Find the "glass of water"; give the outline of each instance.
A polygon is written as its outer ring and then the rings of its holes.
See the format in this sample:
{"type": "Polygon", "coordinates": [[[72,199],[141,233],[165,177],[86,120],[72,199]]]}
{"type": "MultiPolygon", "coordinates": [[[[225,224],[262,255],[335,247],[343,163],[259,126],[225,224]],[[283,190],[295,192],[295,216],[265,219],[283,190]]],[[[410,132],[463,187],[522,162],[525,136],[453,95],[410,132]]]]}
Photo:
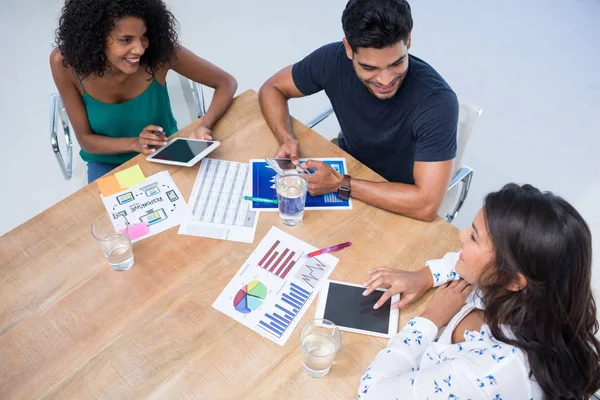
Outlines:
{"type": "Polygon", "coordinates": [[[100,247],[110,266],[117,271],[125,271],[130,269],[134,264],[134,260],[132,244],[129,238],[128,231],[129,226],[124,216],[120,216],[116,217],[111,214],[104,214],[93,222],[91,229],[92,234],[100,247]],[[114,219],[117,226],[122,226],[122,229],[116,230],[113,224],[114,219]]]}
{"type": "Polygon", "coordinates": [[[305,205],[308,184],[306,174],[300,174],[293,170],[283,172],[285,173],[276,175],[275,180],[278,203],[279,212],[282,223],[289,226],[296,226],[302,222],[305,205]]]}
{"type": "Polygon", "coordinates": [[[325,319],[316,319],[306,323],[301,329],[300,336],[304,368],[308,375],[312,377],[319,378],[325,376],[330,370],[335,358],[336,354],[340,347],[342,342],[341,332],[333,322],[325,319]]]}

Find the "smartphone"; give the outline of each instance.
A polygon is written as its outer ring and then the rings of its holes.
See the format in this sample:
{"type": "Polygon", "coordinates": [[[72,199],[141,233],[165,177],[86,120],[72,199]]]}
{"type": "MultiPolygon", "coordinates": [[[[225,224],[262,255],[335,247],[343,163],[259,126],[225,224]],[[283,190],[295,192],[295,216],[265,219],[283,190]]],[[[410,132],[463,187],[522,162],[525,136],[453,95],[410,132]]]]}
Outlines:
{"type": "Polygon", "coordinates": [[[286,171],[294,170],[299,173],[304,174],[309,174],[309,171],[303,168],[298,165],[293,165],[291,158],[266,158],[265,160],[269,166],[271,166],[276,172],[280,174],[286,171]]]}

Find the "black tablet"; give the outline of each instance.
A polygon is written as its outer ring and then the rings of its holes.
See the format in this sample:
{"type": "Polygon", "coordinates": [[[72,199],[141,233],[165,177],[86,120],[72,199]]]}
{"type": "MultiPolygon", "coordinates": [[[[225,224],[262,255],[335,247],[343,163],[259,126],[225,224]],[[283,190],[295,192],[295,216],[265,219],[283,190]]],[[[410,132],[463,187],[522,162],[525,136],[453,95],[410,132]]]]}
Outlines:
{"type": "Polygon", "coordinates": [[[399,295],[394,296],[377,310],[373,309],[374,304],[378,301],[385,289],[377,289],[368,296],[362,296],[365,288],[356,284],[334,281],[325,281],[320,292],[315,318],[322,318],[332,321],[341,330],[389,338],[396,334],[398,330],[399,309],[391,310],[390,304],[399,300],[399,295]]]}
{"type": "Polygon", "coordinates": [[[221,143],[217,141],[210,141],[182,138],[175,138],[166,145],[160,148],[146,158],[149,161],[166,164],[176,165],[190,167],[194,165],[203,158],[217,148],[221,143]]]}

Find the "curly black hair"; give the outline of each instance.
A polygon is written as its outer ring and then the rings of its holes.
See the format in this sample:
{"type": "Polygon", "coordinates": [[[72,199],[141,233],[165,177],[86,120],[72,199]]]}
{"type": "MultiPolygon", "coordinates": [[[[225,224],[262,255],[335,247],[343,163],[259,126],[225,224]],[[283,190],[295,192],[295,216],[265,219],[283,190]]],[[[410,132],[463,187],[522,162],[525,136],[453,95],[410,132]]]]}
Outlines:
{"type": "Polygon", "coordinates": [[[139,17],[146,23],[149,46],[142,56],[140,61],[148,73],[154,76],[155,72],[172,60],[178,47],[177,20],[162,0],[66,0],[55,36],[55,46],[61,51],[64,66],[72,68],[83,78],[93,74],[102,77],[109,67],[105,61],[105,43],[107,35],[114,27],[115,21],[127,17],[139,17]]]}

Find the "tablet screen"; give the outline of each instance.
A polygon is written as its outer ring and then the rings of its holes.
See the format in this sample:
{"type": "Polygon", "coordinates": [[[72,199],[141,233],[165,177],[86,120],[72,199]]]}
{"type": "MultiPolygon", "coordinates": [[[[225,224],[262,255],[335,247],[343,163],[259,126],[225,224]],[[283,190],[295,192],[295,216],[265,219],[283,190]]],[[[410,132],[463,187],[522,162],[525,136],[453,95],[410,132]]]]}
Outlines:
{"type": "Polygon", "coordinates": [[[348,286],[330,282],[324,314],[323,318],[330,320],[339,326],[356,329],[375,332],[383,334],[388,334],[390,322],[390,300],[378,309],[374,311],[373,306],[381,296],[383,292],[379,290],[376,290],[368,296],[363,296],[364,287],[348,286]]]}
{"type": "Polygon", "coordinates": [[[188,163],[195,157],[211,146],[215,142],[209,141],[205,142],[199,141],[177,139],[173,141],[166,147],[154,154],[152,158],[161,160],[172,161],[183,163],[188,163]]]}

